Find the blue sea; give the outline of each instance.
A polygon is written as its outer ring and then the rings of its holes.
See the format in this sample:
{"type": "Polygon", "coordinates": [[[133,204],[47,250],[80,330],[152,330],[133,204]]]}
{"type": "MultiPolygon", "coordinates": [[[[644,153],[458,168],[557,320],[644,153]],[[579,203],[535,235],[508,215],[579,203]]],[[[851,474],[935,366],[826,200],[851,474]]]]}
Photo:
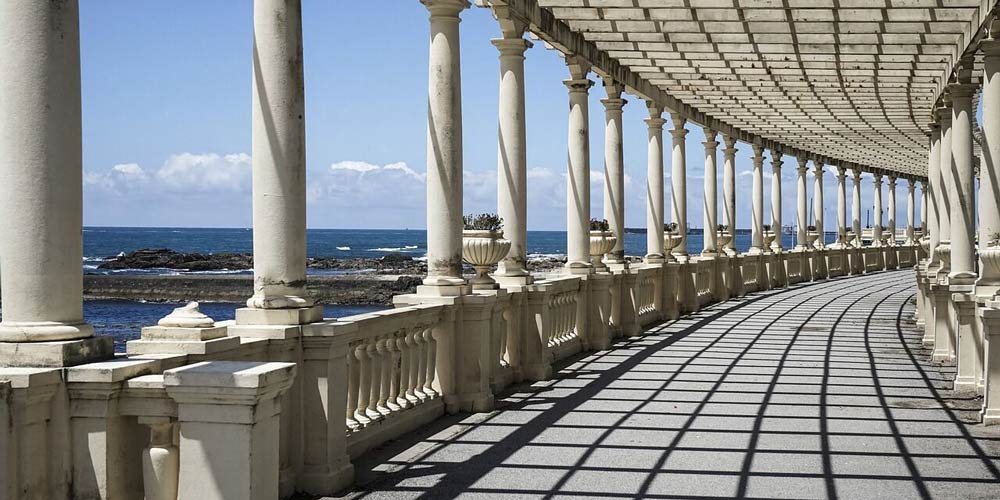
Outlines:
{"type": "MultiPolygon", "coordinates": [[[[119,254],[147,248],[166,248],[185,253],[248,253],[252,251],[252,231],[247,229],[100,227],[86,227],[84,231],[84,272],[94,274],[112,273],[97,269],[100,263],[119,254]]],[[[395,251],[419,259],[426,256],[426,233],[422,230],[363,230],[309,229],[307,236],[309,257],[376,258],[395,251]]],[[[141,328],[152,325],[182,304],[103,300],[85,301],[84,317],[100,334],[114,336],[117,351],[123,351],[127,340],[138,338],[141,328]]],[[[564,256],[566,251],[566,233],[559,231],[529,231],[528,236],[530,258],[544,258],[564,256]]],[[[384,306],[360,306],[326,305],[325,317],[341,317],[382,309],[384,306]]],[[[235,310],[240,304],[204,303],[201,310],[216,320],[233,319],[235,310]]],[[[196,273],[162,269],[158,270],[118,270],[113,274],[250,274],[247,270],[215,271],[196,273]]],[[[645,254],[645,233],[626,233],[625,250],[627,255],[640,256],[645,254]]],[[[688,253],[695,254],[702,250],[702,234],[689,234],[688,253]]],[[[739,230],[735,241],[739,251],[745,251],[750,245],[750,231],[739,230]]],[[[786,248],[794,245],[794,235],[783,235],[786,248]]],[[[833,241],[835,235],[827,232],[827,241],[833,241]]],[[[309,270],[314,274],[324,271],[309,270]]]]}
{"type": "MultiPolygon", "coordinates": [[[[102,274],[107,271],[97,269],[100,263],[119,254],[146,248],[166,248],[185,253],[252,253],[252,230],[244,228],[145,228],[123,227],[86,227],[84,231],[84,272],[102,274]]],[[[426,257],[426,232],[422,230],[378,230],[310,229],[307,233],[307,253],[309,257],[377,258],[390,253],[401,253],[420,259],[426,257]]],[[[543,258],[564,256],[566,252],[566,233],[561,231],[528,231],[529,258],[543,258]]],[[[624,245],[626,255],[641,256],[646,254],[646,235],[641,233],[626,233],[624,245]]],[[[742,252],[750,248],[750,230],[738,230],[736,237],[736,248],[742,252]]],[[[690,254],[700,253],[703,243],[702,234],[695,233],[688,236],[688,250],[690,254]]],[[[186,274],[182,272],[166,270],[118,270],[114,274],[186,274]]],[[[786,249],[794,245],[794,235],[785,234],[783,240],[786,249]]],[[[250,273],[244,270],[200,272],[196,274],[217,273],[250,273]]],[[[827,241],[833,242],[835,234],[827,232],[827,241]]],[[[310,269],[310,273],[331,272],[310,269]]]]}

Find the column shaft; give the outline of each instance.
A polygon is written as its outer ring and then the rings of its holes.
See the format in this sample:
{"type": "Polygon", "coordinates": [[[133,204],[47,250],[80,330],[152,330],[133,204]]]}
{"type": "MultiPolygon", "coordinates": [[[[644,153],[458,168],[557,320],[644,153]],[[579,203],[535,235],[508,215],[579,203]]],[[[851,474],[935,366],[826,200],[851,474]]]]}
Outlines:
{"type": "MultiPolygon", "coordinates": [[[[1000,41],[992,38],[983,41],[981,47],[984,53],[984,80],[982,86],[982,132],[983,136],[982,155],[980,170],[980,190],[978,198],[980,231],[979,249],[983,251],[1000,231],[1000,41]]],[[[980,274],[982,283],[1000,284],[1000,277],[993,270],[981,265],[980,274]]]]}
{"type": "Polygon", "coordinates": [[[705,127],[704,131],[706,139],[704,143],[705,149],[704,178],[704,215],[703,222],[704,226],[703,249],[703,255],[715,255],[717,251],[717,166],[716,168],[718,141],[716,141],[717,132],[705,127]]]}
{"type": "Polygon", "coordinates": [[[759,253],[763,251],[763,215],[764,211],[763,188],[763,166],[764,160],[763,155],[764,149],[762,146],[754,144],[752,147],[753,151],[752,166],[752,193],[751,210],[752,222],[751,253],[759,253]]]}
{"type": "Polygon", "coordinates": [[[427,183],[427,251],[428,275],[424,281],[424,285],[463,285],[461,243],[462,245],[463,162],[460,62],[459,13],[469,5],[463,0],[422,0],[430,13],[430,43],[428,95],[427,183]]]}
{"type": "Polygon", "coordinates": [[[505,259],[498,264],[497,276],[522,277],[529,274],[526,268],[527,254],[527,192],[525,99],[524,80],[524,52],[533,45],[517,33],[513,36],[491,40],[500,52],[499,116],[498,125],[498,213],[504,222],[504,235],[511,243],[511,248],[505,259]]]}
{"type": "Polygon", "coordinates": [[[678,114],[671,114],[674,127],[671,131],[672,138],[671,213],[673,222],[677,224],[677,230],[680,236],[680,241],[672,251],[673,255],[683,258],[687,256],[687,218],[685,138],[688,132],[685,128],[686,118],[678,114]]]}
{"type": "Polygon", "coordinates": [[[906,238],[907,245],[915,243],[915,182],[911,179],[907,179],[907,215],[906,238]]]}
{"type": "Polygon", "coordinates": [[[807,245],[808,208],[807,195],[807,159],[803,157],[798,157],[797,178],[797,226],[796,249],[804,249],[807,245]]]}
{"type": "Polygon", "coordinates": [[[570,110],[568,124],[568,166],[567,189],[567,268],[584,270],[591,268],[589,250],[590,186],[589,115],[588,94],[593,82],[586,78],[590,67],[575,57],[571,56],[566,58],[572,78],[563,82],[569,90],[570,110]]]}
{"type": "Polygon", "coordinates": [[[93,336],[93,328],[84,322],[82,307],[82,149],[79,14],[77,0],[66,1],[0,2],[0,181],[0,256],[3,316],[0,325],[0,342],[69,340],[93,336]]]}
{"type": "Polygon", "coordinates": [[[952,261],[950,278],[965,278],[972,279],[976,277],[974,259],[975,201],[974,197],[975,179],[973,174],[972,99],[976,87],[972,85],[955,85],[952,91],[953,102],[952,125],[952,181],[949,185],[948,198],[951,205],[951,249],[952,261]]]}
{"type": "Polygon", "coordinates": [[[952,116],[950,95],[945,99],[946,107],[940,109],[941,136],[939,178],[938,187],[935,191],[938,201],[938,227],[940,234],[940,245],[950,245],[951,235],[951,205],[952,201],[950,197],[953,188],[952,173],[953,169],[952,162],[952,116]]]}
{"type": "Polygon", "coordinates": [[[872,246],[881,246],[881,241],[883,221],[882,182],[882,173],[874,173],[873,192],[873,239],[872,246]]]}
{"type": "Polygon", "coordinates": [[[888,204],[887,213],[889,237],[889,244],[894,247],[896,243],[896,215],[897,211],[896,196],[896,184],[897,178],[890,174],[888,182],[888,204]]]}
{"type": "Polygon", "coordinates": [[[855,237],[854,244],[859,247],[862,246],[861,233],[861,224],[860,220],[861,206],[861,191],[860,187],[862,171],[858,168],[854,168],[852,197],[852,227],[855,237]]]}
{"type": "Polygon", "coordinates": [[[846,235],[847,223],[846,184],[846,176],[847,168],[843,166],[837,166],[837,184],[838,182],[837,199],[838,244],[842,246],[848,243],[846,235]]]}
{"type": "Polygon", "coordinates": [[[601,101],[605,108],[605,132],[604,165],[605,182],[604,193],[604,218],[609,221],[610,230],[616,238],[615,246],[604,261],[610,263],[621,263],[625,261],[624,254],[625,225],[624,220],[624,165],[622,123],[623,106],[627,103],[621,96],[621,87],[611,82],[605,82],[608,98],[601,101]]]}
{"type": "Polygon", "coordinates": [[[646,261],[651,262],[661,261],[665,257],[664,240],[664,226],[663,146],[663,125],[667,122],[661,117],[663,109],[650,101],[648,107],[650,116],[645,121],[648,127],[647,158],[647,248],[646,261]]]}
{"type": "Polygon", "coordinates": [[[781,211],[781,169],[782,161],[780,152],[772,149],[771,207],[772,229],[775,235],[774,243],[772,241],[772,248],[780,251],[783,247],[783,233],[781,211]]]}
{"type": "Polygon", "coordinates": [[[817,229],[818,237],[816,245],[819,249],[825,246],[824,211],[823,182],[823,175],[824,169],[823,162],[815,161],[814,180],[814,201],[813,205],[814,217],[814,224],[817,229]]]}
{"type": "Polygon", "coordinates": [[[726,245],[727,252],[732,254],[736,253],[736,232],[737,228],[736,215],[736,193],[735,156],[737,152],[736,146],[736,138],[727,135],[723,136],[725,147],[723,151],[724,157],[724,179],[723,186],[724,208],[724,223],[728,228],[730,238],[726,245]]]}
{"type": "Polygon", "coordinates": [[[928,266],[938,267],[939,259],[935,250],[940,245],[941,237],[940,218],[943,210],[940,204],[939,192],[943,189],[940,170],[941,162],[941,130],[939,124],[931,124],[930,143],[928,162],[928,177],[924,192],[926,211],[924,234],[929,238],[929,259],[928,266]]]}

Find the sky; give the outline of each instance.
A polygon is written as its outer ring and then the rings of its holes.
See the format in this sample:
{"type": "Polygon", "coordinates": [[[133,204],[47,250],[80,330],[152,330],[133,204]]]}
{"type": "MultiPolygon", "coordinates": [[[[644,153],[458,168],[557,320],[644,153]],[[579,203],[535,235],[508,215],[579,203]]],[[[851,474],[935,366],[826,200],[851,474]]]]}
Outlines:
{"type": "MultiPolygon", "coordinates": [[[[81,43],[83,108],[84,224],[91,226],[211,227],[251,227],[251,79],[252,1],[180,0],[169,2],[140,2],[121,0],[81,1],[81,43]]],[[[303,21],[306,115],[308,227],[316,228],[425,228],[426,114],[428,39],[427,10],[416,0],[386,0],[374,8],[370,2],[303,0],[303,21]]],[[[569,73],[560,55],[539,42],[527,52],[525,65],[528,143],[528,227],[535,230],[564,230],[566,225],[565,185],[568,95],[563,83],[569,73]]],[[[499,60],[490,39],[499,37],[499,27],[488,10],[474,7],[462,13],[461,31],[464,157],[464,212],[496,212],[497,119],[499,60]]],[[[647,108],[638,97],[627,95],[623,123],[626,188],[626,227],[645,227],[647,108]]],[[[595,74],[590,77],[599,83],[590,91],[592,217],[603,215],[604,90],[595,74]]],[[[702,128],[689,122],[687,141],[688,218],[691,227],[702,227],[704,153],[702,128]]],[[[740,143],[737,158],[737,227],[750,227],[751,147],[740,143]]],[[[795,224],[795,159],[786,156],[782,175],[783,223],[795,224]]],[[[826,229],[836,230],[836,177],[828,166],[824,189],[826,229]]],[[[665,131],[665,205],[670,222],[670,135],[665,131]]],[[[897,186],[897,228],[906,226],[906,183],[897,186]]],[[[870,176],[862,177],[862,225],[873,202],[870,176]]],[[[718,222],[722,223],[722,152],[718,156],[718,222]]],[[[765,164],[764,194],[766,208],[770,199],[770,162],[765,164]]],[[[851,191],[848,179],[848,215],[850,219],[851,191]]],[[[811,173],[807,181],[811,200],[813,181],[811,173]]]]}

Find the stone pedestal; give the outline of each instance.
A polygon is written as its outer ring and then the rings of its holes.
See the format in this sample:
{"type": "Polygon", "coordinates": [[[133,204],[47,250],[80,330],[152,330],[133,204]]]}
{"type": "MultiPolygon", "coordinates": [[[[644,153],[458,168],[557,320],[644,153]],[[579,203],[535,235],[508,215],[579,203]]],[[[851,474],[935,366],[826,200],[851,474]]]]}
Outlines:
{"type": "Polygon", "coordinates": [[[948,283],[931,283],[930,288],[933,299],[935,325],[934,330],[934,349],[932,355],[932,361],[940,363],[952,363],[955,358],[954,324],[950,306],[951,292],[948,283]]]}
{"type": "Polygon", "coordinates": [[[291,386],[297,368],[291,363],[212,362],[194,364],[164,372],[164,385],[168,394],[177,402],[180,439],[180,463],[178,500],[273,499],[279,497],[279,425],[281,410],[278,398],[291,386]]]}
{"type": "Polygon", "coordinates": [[[1000,424],[1000,302],[989,302],[982,311],[982,319],[985,341],[985,380],[983,406],[981,413],[983,425],[995,425],[1000,424]]]}
{"type": "Polygon", "coordinates": [[[957,331],[957,371],[954,386],[954,391],[976,391],[978,375],[982,370],[983,348],[976,325],[976,299],[973,285],[952,285],[952,305],[957,331]]]}
{"type": "MultiPolygon", "coordinates": [[[[69,497],[70,492],[65,489],[61,471],[52,470],[52,455],[40,451],[66,446],[66,442],[50,443],[51,420],[54,416],[52,400],[59,389],[61,379],[59,370],[43,368],[1,368],[0,373],[0,415],[3,419],[0,423],[0,466],[0,496],[11,499],[40,500],[69,497]]],[[[57,458],[53,464],[69,466],[57,458]]]]}

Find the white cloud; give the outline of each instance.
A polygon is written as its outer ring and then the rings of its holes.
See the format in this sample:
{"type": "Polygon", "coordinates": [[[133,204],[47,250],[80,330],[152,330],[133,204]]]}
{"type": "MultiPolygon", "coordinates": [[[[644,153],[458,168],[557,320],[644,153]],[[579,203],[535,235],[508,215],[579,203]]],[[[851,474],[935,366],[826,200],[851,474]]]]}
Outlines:
{"type": "Polygon", "coordinates": [[[217,154],[199,154],[183,153],[169,157],[162,167],[155,174],[161,185],[171,190],[191,192],[249,192],[251,181],[251,157],[246,153],[229,154],[221,156],[217,154]]]}

